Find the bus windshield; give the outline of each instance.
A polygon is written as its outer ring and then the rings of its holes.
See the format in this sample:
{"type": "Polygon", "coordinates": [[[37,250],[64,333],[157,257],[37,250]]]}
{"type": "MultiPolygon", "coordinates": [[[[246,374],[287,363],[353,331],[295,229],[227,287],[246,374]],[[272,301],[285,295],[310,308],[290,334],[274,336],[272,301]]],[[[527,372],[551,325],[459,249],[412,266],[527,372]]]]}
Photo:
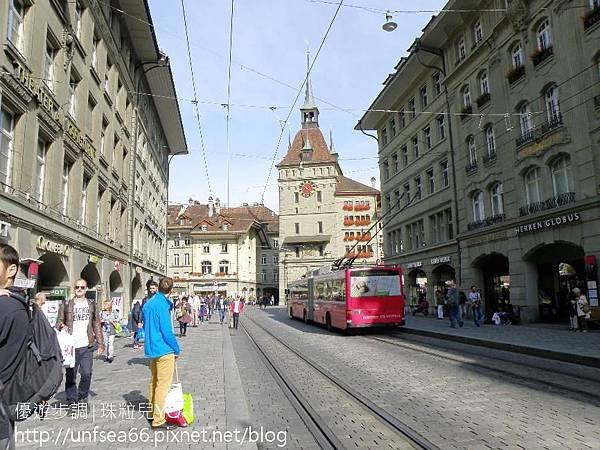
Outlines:
{"type": "Polygon", "coordinates": [[[351,272],[351,290],[350,294],[353,298],[376,297],[384,297],[397,296],[401,295],[400,282],[400,277],[398,273],[393,271],[375,270],[359,270],[351,272]]]}

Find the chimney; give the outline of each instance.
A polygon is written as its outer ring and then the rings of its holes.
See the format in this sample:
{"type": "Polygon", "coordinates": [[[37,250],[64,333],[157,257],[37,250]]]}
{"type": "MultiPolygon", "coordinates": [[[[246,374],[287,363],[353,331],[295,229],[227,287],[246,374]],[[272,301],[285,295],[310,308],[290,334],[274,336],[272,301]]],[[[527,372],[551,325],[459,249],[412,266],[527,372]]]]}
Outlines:
{"type": "Polygon", "coordinates": [[[215,215],[219,215],[221,210],[220,199],[217,197],[215,200],[215,215]]]}
{"type": "Polygon", "coordinates": [[[208,217],[212,217],[214,214],[213,196],[209,196],[208,201],[208,205],[207,203],[208,209],[208,217]]]}

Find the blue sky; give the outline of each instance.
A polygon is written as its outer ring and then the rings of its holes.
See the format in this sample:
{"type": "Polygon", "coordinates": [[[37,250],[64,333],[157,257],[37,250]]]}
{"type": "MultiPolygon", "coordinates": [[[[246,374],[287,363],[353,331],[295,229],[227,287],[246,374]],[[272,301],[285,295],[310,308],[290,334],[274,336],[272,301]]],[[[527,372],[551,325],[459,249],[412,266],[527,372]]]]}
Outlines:
{"type": "MultiPolygon", "coordinates": [[[[280,122],[287,116],[305,76],[307,43],[314,55],[335,12],[337,5],[307,0],[235,0],[231,94],[230,147],[230,205],[260,202],[281,130],[280,122]],[[293,86],[287,87],[277,81],[293,86]]],[[[320,112],[320,126],[325,136],[331,131],[344,174],[368,185],[374,176],[379,184],[376,141],[354,130],[355,123],[382,88],[381,84],[431,17],[432,13],[394,14],[399,29],[391,33],[383,32],[384,13],[343,6],[313,69],[311,77],[320,112]],[[354,110],[349,113],[325,104],[323,100],[339,108],[354,110]]],[[[213,195],[227,203],[227,171],[226,110],[220,105],[227,102],[230,0],[185,0],[203,135],[213,195]]],[[[171,164],[170,201],[184,202],[191,197],[206,203],[209,193],[194,106],[190,101],[193,94],[180,1],[150,0],[150,7],[160,48],[169,55],[174,74],[190,155],[175,157],[171,164]]],[[[346,0],[347,5],[360,5],[375,9],[435,10],[441,8],[445,0],[422,0],[415,2],[392,0],[346,0]]],[[[303,100],[303,93],[291,115],[275,159],[278,163],[287,151],[288,133],[293,137],[300,125],[299,107],[303,100]]],[[[265,205],[278,211],[277,174],[274,168],[264,196],[265,205]]]]}

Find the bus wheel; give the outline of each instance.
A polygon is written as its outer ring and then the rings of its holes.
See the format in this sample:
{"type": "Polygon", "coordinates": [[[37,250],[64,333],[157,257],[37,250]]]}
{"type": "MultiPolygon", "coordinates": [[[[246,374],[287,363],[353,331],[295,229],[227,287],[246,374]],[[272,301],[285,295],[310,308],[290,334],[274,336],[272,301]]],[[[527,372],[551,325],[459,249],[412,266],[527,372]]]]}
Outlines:
{"type": "Polygon", "coordinates": [[[307,314],[305,309],[303,312],[303,322],[306,323],[308,322],[307,318],[307,314]]]}
{"type": "Polygon", "coordinates": [[[331,332],[333,329],[331,323],[331,318],[329,313],[327,313],[326,316],[326,329],[331,332]]]}

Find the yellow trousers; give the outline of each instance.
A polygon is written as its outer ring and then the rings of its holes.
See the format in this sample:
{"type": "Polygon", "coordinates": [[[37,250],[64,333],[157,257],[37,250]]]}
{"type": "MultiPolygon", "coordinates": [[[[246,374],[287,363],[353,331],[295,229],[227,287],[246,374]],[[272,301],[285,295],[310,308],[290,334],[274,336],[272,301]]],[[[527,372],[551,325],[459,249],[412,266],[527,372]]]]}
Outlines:
{"type": "Polygon", "coordinates": [[[175,354],[168,354],[161,357],[150,359],[151,377],[148,396],[149,402],[152,406],[152,415],[153,419],[152,424],[153,427],[159,426],[165,423],[165,405],[166,397],[172,381],[175,364],[175,354]]]}

